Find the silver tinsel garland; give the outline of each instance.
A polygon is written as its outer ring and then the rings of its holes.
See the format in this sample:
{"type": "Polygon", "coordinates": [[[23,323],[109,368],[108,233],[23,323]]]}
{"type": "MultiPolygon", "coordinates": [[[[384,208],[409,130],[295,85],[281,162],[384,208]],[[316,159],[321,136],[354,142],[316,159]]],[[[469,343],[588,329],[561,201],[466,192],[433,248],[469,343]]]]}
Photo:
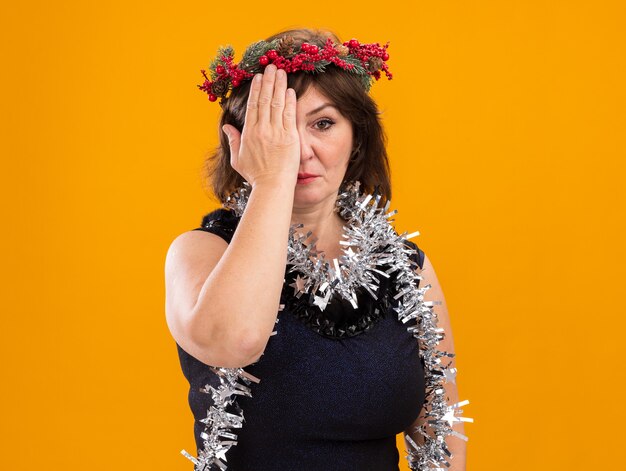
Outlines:
{"type": "MultiPolygon", "coordinates": [[[[298,274],[293,286],[296,298],[308,293],[322,312],[335,296],[340,296],[357,308],[356,288],[363,286],[375,300],[378,286],[377,274],[387,278],[396,271],[394,300],[398,301],[394,308],[400,321],[405,324],[414,318],[416,323],[406,328],[419,343],[419,352],[424,364],[425,388],[425,401],[421,412],[422,424],[413,431],[419,434],[423,443],[418,444],[407,434],[406,439],[410,446],[406,458],[412,471],[444,470],[450,467],[452,455],[446,444],[446,437],[451,435],[466,441],[467,437],[453,430],[454,423],[472,422],[472,419],[461,417],[461,408],[470,401],[448,404],[444,387],[446,382],[454,382],[457,369],[450,366],[453,354],[436,348],[446,334],[437,325],[437,316],[433,309],[436,303],[423,301],[424,294],[432,285],[416,288],[416,280],[421,280],[410,257],[413,252],[404,242],[420,233],[397,235],[389,220],[398,210],[387,213],[390,201],[383,208],[379,207],[381,195],[360,193],[360,181],[347,183],[338,194],[336,210],[346,222],[341,245],[348,247],[339,261],[334,258],[331,264],[315,247],[316,239],[304,243],[312,234],[299,235],[295,232],[304,225],[291,225],[289,235],[287,263],[298,274]],[[391,268],[380,270],[383,265],[391,268]]],[[[231,430],[243,426],[243,413],[235,399],[236,394],[251,396],[250,383],[261,381],[240,368],[212,368],[221,381],[217,389],[208,385],[202,391],[212,395],[213,403],[204,422],[206,426],[202,435],[204,447],[197,458],[183,450],[180,452],[196,464],[194,471],[227,470],[226,452],[237,443],[237,436],[231,430]],[[235,407],[236,413],[225,411],[228,406],[235,407]]],[[[252,187],[245,181],[243,185],[231,194],[224,205],[238,216],[242,216],[252,187]]]]}

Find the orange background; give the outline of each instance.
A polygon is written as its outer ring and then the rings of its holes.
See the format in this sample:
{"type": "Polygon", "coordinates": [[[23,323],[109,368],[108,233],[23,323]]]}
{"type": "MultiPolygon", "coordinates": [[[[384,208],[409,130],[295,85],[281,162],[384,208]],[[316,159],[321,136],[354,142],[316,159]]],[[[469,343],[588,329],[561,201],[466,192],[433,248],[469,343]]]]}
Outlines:
{"type": "Polygon", "coordinates": [[[41,466],[51,470],[192,469],[179,450],[195,451],[187,388],[164,316],[164,257],[170,242],[180,233],[198,226],[201,216],[217,206],[201,187],[203,154],[217,143],[217,107],[195,88],[219,45],[233,44],[237,61],[248,44],[290,26],[330,27],[344,40],[355,37],[364,42],[389,42],[389,64],[395,79],[378,81],[371,90],[383,113],[392,161],[396,229],[422,232],[414,241],[430,256],[445,293],[455,333],[461,398],[471,399],[464,413],[477,421],[469,426],[468,470],[567,470],[618,465],[625,417],[621,389],[624,382],[624,177],[625,137],[624,8],[620,2],[543,1],[331,2],[37,2],[5,4],[0,20],[2,77],[3,277],[1,469],[16,471],[41,466]]]}

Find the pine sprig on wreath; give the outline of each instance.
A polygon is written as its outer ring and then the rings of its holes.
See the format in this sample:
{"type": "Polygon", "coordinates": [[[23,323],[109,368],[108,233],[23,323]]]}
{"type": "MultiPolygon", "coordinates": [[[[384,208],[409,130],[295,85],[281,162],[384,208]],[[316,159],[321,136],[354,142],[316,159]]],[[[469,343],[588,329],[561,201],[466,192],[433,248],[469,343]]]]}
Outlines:
{"type": "Polygon", "coordinates": [[[274,40],[269,43],[265,41],[259,41],[252,44],[245,52],[239,66],[255,74],[262,72],[263,68],[259,62],[260,58],[265,55],[268,51],[278,47],[278,40],[274,40]]]}

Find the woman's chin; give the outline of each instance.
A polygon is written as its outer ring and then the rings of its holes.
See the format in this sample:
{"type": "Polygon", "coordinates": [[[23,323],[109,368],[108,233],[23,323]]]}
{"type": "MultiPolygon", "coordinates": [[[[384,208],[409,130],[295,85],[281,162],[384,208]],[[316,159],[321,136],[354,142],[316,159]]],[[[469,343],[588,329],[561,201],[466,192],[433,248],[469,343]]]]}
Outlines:
{"type": "Polygon", "coordinates": [[[319,189],[310,188],[302,188],[296,187],[294,194],[294,206],[305,206],[315,204],[319,202],[323,199],[323,196],[319,189]]]}
{"type": "Polygon", "coordinates": [[[320,199],[315,193],[311,192],[307,192],[296,190],[294,197],[294,205],[309,205],[316,202],[320,199]]]}

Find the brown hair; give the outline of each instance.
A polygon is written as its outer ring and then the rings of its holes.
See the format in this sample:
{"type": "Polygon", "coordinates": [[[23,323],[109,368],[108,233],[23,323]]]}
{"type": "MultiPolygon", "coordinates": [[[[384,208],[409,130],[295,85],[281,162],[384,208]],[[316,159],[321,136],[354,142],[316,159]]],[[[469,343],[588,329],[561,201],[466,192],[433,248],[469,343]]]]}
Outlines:
{"type": "MultiPolygon", "coordinates": [[[[342,114],[352,123],[354,150],[342,184],[350,181],[359,180],[363,191],[372,192],[378,186],[378,193],[382,196],[379,206],[383,206],[391,197],[390,169],[386,147],[386,136],[379,118],[380,113],[375,102],[365,90],[359,77],[330,64],[323,73],[315,74],[299,71],[288,74],[288,87],[296,90],[296,96],[302,96],[311,85],[333,102],[342,114]]],[[[251,82],[248,80],[232,90],[231,94],[224,102],[219,125],[220,142],[218,147],[207,155],[205,162],[205,172],[210,186],[215,196],[223,203],[231,192],[243,184],[244,178],[230,166],[230,150],[228,138],[221,130],[223,124],[230,124],[242,132],[244,124],[247,101],[251,82]]],[[[335,43],[341,43],[335,34],[327,30],[293,29],[278,33],[266,39],[268,42],[284,36],[292,36],[297,47],[303,42],[318,45],[321,49],[329,36],[335,43]]]]}

